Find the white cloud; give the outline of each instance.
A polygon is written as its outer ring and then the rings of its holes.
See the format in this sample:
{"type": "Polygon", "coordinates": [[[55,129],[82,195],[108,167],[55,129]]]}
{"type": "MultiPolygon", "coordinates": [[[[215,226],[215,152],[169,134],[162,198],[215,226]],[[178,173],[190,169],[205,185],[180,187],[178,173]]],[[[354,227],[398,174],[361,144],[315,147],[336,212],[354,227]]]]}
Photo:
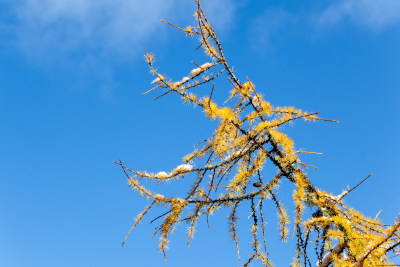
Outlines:
{"type": "Polygon", "coordinates": [[[375,30],[381,30],[385,28],[400,23],[400,0],[344,0],[327,8],[317,18],[316,22],[318,28],[331,27],[341,22],[346,21],[375,30]]]}
{"type": "MultiPolygon", "coordinates": [[[[138,54],[142,54],[145,43],[151,40],[156,42],[164,39],[167,27],[160,22],[161,19],[168,19],[178,23],[192,23],[191,19],[196,7],[195,2],[186,0],[56,0],[23,0],[16,4],[16,23],[13,27],[15,32],[18,44],[30,56],[37,56],[42,57],[47,54],[65,56],[69,56],[86,51],[98,55],[105,55],[122,58],[138,54]]],[[[204,4],[211,16],[217,16],[214,20],[218,29],[231,22],[235,10],[232,0],[207,0],[204,4]]]]}
{"type": "Polygon", "coordinates": [[[136,49],[138,44],[155,35],[160,27],[160,19],[169,8],[171,0],[163,0],[157,5],[152,1],[144,1],[98,0],[94,1],[88,0],[77,0],[73,1],[63,0],[26,0],[18,9],[17,39],[27,53],[35,51],[41,56],[47,52],[65,53],[76,51],[83,48],[100,53],[110,52],[118,54],[125,54],[136,49]]]}
{"type": "MultiPolygon", "coordinates": [[[[134,63],[141,59],[145,48],[150,46],[154,47],[172,40],[167,37],[174,29],[159,21],[163,19],[183,26],[196,23],[192,15],[197,7],[194,0],[0,0],[0,47],[18,49],[34,66],[39,67],[51,77],[61,75],[68,76],[68,86],[74,90],[81,90],[87,88],[100,88],[102,97],[109,99],[115,88],[119,87],[119,82],[115,80],[117,66],[134,63]]],[[[233,0],[203,0],[203,7],[214,26],[217,30],[226,31],[233,20],[236,5],[233,0]]]]}

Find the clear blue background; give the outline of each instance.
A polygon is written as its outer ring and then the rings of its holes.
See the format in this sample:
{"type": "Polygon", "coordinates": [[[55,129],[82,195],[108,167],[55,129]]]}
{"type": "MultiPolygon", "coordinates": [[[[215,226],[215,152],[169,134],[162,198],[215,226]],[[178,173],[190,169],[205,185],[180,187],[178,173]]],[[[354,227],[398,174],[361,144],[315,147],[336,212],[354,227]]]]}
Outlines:
{"type": "MultiPolygon", "coordinates": [[[[156,171],[169,170],[180,164],[183,156],[192,150],[193,145],[209,136],[216,123],[206,120],[200,110],[181,103],[177,97],[170,95],[154,102],[156,94],[140,95],[150,87],[151,76],[143,59],[144,48],[155,53],[160,71],[178,79],[187,74],[194,66],[188,61],[196,59],[200,64],[208,60],[195,53],[196,41],[158,21],[163,19],[183,25],[193,23],[194,1],[184,0],[113,1],[109,0],[20,0],[16,1],[0,0],[0,232],[0,267],[89,266],[239,266],[234,245],[229,238],[226,212],[220,212],[211,218],[211,229],[207,228],[205,221],[200,221],[199,230],[189,248],[186,247],[185,227],[183,223],[172,239],[167,263],[157,248],[157,238],[151,239],[154,227],[148,223],[157,213],[151,214],[134,232],[123,249],[121,244],[137,213],[144,208],[146,201],[128,187],[122,171],[112,161],[120,159],[133,169],[156,171]]],[[[349,203],[369,216],[374,216],[382,209],[380,216],[388,223],[392,223],[400,210],[399,148],[400,48],[400,0],[296,1],[266,1],[204,0],[204,6],[224,45],[226,55],[241,81],[248,76],[271,103],[277,105],[291,105],[310,111],[321,111],[324,118],[337,119],[340,123],[300,123],[286,129],[299,148],[325,153],[320,156],[306,154],[302,160],[319,167],[319,171],[309,171],[310,179],[319,187],[337,194],[348,186],[353,186],[373,171],[373,177],[346,198],[349,203]]],[[[267,233],[271,259],[279,266],[288,266],[294,251],[293,241],[287,247],[279,241],[273,205],[267,205],[268,220],[267,233]]],[[[250,254],[247,211],[243,208],[239,234],[242,261],[250,254]]],[[[290,184],[284,183],[280,196],[290,208],[290,184]]],[[[183,189],[178,182],[172,182],[162,191],[171,194],[183,189]]],[[[215,90],[222,97],[231,88],[221,86],[215,90]]]]}

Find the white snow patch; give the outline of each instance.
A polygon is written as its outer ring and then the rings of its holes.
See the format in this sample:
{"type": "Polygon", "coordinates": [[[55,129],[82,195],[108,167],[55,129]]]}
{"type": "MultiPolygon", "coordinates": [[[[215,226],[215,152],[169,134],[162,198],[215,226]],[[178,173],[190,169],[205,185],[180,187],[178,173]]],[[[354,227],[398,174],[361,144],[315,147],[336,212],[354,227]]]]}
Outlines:
{"type": "Polygon", "coordinates": [[[177,166],[175,169],[175,171],[191,171],[193,168],[193,166],[189,164],[184,164],[177,166]]]}

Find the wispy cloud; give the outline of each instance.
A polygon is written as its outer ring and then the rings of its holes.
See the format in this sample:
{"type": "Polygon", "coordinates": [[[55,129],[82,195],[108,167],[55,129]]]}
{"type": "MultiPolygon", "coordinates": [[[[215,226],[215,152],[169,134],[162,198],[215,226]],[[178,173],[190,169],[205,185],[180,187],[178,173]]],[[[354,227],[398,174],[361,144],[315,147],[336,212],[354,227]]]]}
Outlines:
{"type": "Polygon", "coordinates": [[[41,56],[47,53],[68,54],[84,49],[94,53],[109,53],[119,55],[131,55],[136,50],[138,45],[152,37],[157,37],[161,29],[159,20],[170,10],[172,0],[156,1],[143,1],[99,0],[95,1],[85,0],[70,1],[66,0],[26,0],[17,8],[17,26],[16,24],[18,42],[25,51],[30,54],[34,51],[41,56]]]}
{"type": "MultiPolygon", "coordinates": [[[[17,41],[21,48],[30,55],[37,55],[42,56],[51,53],[55,53],[59,55],[69,55],[85,51],[100,55],[106,54],[119,57],[131,56],[143,48],[148,40],[160,41],[164,39],[166,27],[160,23],[160,19],[172,19],[179,23],[187,23],[194,11],[195,5],[194,1],[182,0],[79,0],[72,1],[67,0],[23,0],[13,4],[16,11],[13,26],[17,41]]],[[[211,15],[218,14],[218,19],[214,20],[218,28],[223,28],[230,23],[235,10],[232,0],[205,1],[205,6],[211,15]]]]}
{"type": "MultiPolygon", "coordinates": [[[[74,78],[69,80],[73,87],[84,88],[102,85],[101,93],[106,99],[118,85],[114,78],[114,68],[120,64],[131,63],[143,55],[143,48],[149,45],[153,46],[167,41],[171,28],[159,21],[163,19],[182,25],[195,24],[193,14],[196,8],[195,0],[26,0],[0,0],[0,46],[16,48],[35,65],[51,71],[59,69],[67,70],[74,78]]],[[[233,0],[203,0],[203,5],[215,27],[223,32],[232,21],[236,8],[233,0]]]]}
{"type": "Polygon", "coordinates": [[[325,9],[321,14],[317,16],[316,23],[318,28],[322,28],[331,27],[342,22],[348,22],[374,30],[382,30],[390,26],[400,23],[400,0],[344,0],[325,9]]]}

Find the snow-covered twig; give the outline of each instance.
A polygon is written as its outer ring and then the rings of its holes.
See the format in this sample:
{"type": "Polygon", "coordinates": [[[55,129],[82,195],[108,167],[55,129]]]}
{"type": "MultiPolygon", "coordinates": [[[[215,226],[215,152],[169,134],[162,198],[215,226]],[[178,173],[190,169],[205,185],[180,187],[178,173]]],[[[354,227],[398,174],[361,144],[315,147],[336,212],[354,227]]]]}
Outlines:
{"type": "Polygon", "coordinates": [[[152,84],[160,82],[160,77],[159,79],[158,77],[154,79],[151,83],[152,84]]]}
{"type": "Polygon", "coordinates": [[[330,252],[326,253],[321,260],[316,263],[316,267],[324,267],[328,266],[331,261],[332,257],[332,253],[338,253],[344,248],[345,244],[344,242],[340,242],[333,246],[333,247],[330,252]]]}
{"type": "Polygon", "coordinates": [[[193,169],[193,166],[189,164],[182,164],[178,166],[173,170],[177,172],[190,171],[193,169]]]}
{"type": "Polygon", "coordinates": [[[155,176],[155,177],[160,179],[168,177],[168,174],[167,173],[162,171],[163,172],[158,172],[155,176]]]}

